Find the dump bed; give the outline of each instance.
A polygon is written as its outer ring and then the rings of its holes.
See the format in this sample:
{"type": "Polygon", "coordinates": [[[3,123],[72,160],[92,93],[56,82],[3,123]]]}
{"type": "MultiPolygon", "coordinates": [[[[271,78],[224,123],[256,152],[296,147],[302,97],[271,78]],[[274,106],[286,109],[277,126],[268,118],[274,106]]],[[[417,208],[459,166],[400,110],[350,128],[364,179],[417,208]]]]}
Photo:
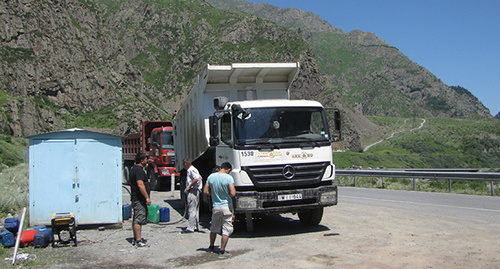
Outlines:
{"type": "Polygon", "coordinates": [[[299,63],[236,63],[229,65],[208,65],[201,74],[197,77],[197,81],[179,110],[174,120],[175,148],[178,170],[182,169],[182,160],[187,157],[195,160],[209,148],[209,126],[208,117],[214,114],[213,100],[215,97],[224,96],[230,101],[258,100],[273,99],[289,99],[289,88],[300,68],[299,63]]]}

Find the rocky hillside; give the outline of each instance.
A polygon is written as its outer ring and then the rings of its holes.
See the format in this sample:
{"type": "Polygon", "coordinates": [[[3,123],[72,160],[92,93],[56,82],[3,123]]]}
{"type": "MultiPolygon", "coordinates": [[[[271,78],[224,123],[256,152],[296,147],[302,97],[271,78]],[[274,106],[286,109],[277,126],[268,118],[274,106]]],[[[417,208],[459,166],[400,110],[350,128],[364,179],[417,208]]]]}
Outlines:
{"type": "Polygon", "coordinates": [[[313,47],[321,72],[327,74],[332,82],[335,89],[340,90],[345,102],[356,111],[365,115],[401,117],[411,117],[416,115],[419,117],[436,116],[464,118],[479,116],[491,117],[490,111],[474,96],[468,90],[458,87],[449,87],[426,69],[413,62],[396,48],[392,46],[372,33],[356,30],[348,33],[333,27],[314,13],[293,9],[283,9],[263,3],[256,4],[238,0],[206,0],[215,7],[245,12],[274,22],[298,33],[313,47]]]}
{"type": "Polygon", "coordinates": [[[362,115],[406,116],[415,114],[466,117],[490,113],[467,91],[456,91],[442,83],[422,67],[418,66],[373,34],[356,31],[347,34],[322,20],[313,13],[295,10],[280,9],[263,4],[256,5],[237,1],[230,2],[261,10],[260,16],[214,8],[205,0],[118,0],[40,1],[15,0],[0,2],[0,67],[0,132],[7,135],[23,136],[75,127],[95,128],[117,134],[125,134],[138,130],[140,120],[169,120],[191,87],[196,76],[207,64],[229,64],[235,62],[300,62],[302,68],[291,90],[292,97],[319,100],[326,106],[340,108],[343,112],[345,148],[360,150],[360,134],[378,128],[362,115]],[[274,18],[280,18],[276,23],[270,22],[274,18]],[[280,27],[277,23],[292,30],[280,27]]]}
{"type": "MultiPolygon", "coordinates": [[[[183,1],[171,0],[158,0],[40,1],[15,0],[1,2],[0,41],[1,64],[0,75],[0,129],[3,133],[16,136],[22,136],[74,127],[96,128],[119,134],[124,134],[137,130],[140,120],[170,119],[190,88],[196,75],[208,64],[229,64],[235,62],[300,62],[302,67],[291,92],[294,98],[330,99],[329,105],[342,107],[340,95],[320,72],[310,46],[297,34],[254,16],[219,10],[200,0],[183,1]]],[[[353,133],[346,146],[359,147],[359,136],[346,120],[346,132],[353,133]]]]}

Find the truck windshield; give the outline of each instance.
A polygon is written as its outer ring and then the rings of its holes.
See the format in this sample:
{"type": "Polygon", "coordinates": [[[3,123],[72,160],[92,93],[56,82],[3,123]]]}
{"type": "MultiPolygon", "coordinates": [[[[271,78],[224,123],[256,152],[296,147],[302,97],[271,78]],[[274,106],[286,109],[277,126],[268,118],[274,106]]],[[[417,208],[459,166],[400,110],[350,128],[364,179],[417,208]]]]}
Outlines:
{"type": "Polygon", "coordinates": [[[165,131],[163,132],[162,133],[162,149],[174,149],[174,145],[172,132],[170,131],[165,131]]]}
{"type": "Polygon", "coordinates": [[[321,142],[329,142],[329,135],[325,115],[323,108],[317,107],[304,108],[304,107],[280,107],[276,108],[259,108],[245,109],[250,114],[244,119],[235,118],[236,131],[235,133],[237,144],[241,146],[246,145],[292,143],[312,143],[313,146],[321,142]]]}

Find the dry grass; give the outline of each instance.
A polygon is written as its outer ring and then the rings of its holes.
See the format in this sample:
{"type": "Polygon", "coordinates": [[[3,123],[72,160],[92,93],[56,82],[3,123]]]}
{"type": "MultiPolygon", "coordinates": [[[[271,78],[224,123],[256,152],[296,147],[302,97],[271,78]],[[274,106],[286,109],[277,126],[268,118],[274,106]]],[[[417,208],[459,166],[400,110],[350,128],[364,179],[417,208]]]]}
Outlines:
{"type": "Polygon", "coordinates": [[[28,207],[29,197],[28,164],[23,163],[3,170],[0,174],[0,217],[3,217],[9,214],[15,215],[20,212],[23,207],[28,207]]]}

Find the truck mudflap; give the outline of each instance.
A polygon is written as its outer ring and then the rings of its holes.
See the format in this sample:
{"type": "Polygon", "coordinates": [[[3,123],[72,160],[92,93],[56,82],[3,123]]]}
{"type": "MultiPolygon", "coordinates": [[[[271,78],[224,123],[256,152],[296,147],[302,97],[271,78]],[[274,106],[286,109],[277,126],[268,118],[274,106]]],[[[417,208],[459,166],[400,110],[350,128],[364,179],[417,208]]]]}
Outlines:
{"type": "Polygon", "coordinates": [[[337,186],[332,185],[330,186],[322,186],[315,188],[288,190],[266,191],[262,192],[254,191],[237,191],[234,203],[235,207],[235,213],[279,213],[298,212],[316,208],[336,205],[338,200],[337,186]]]}

